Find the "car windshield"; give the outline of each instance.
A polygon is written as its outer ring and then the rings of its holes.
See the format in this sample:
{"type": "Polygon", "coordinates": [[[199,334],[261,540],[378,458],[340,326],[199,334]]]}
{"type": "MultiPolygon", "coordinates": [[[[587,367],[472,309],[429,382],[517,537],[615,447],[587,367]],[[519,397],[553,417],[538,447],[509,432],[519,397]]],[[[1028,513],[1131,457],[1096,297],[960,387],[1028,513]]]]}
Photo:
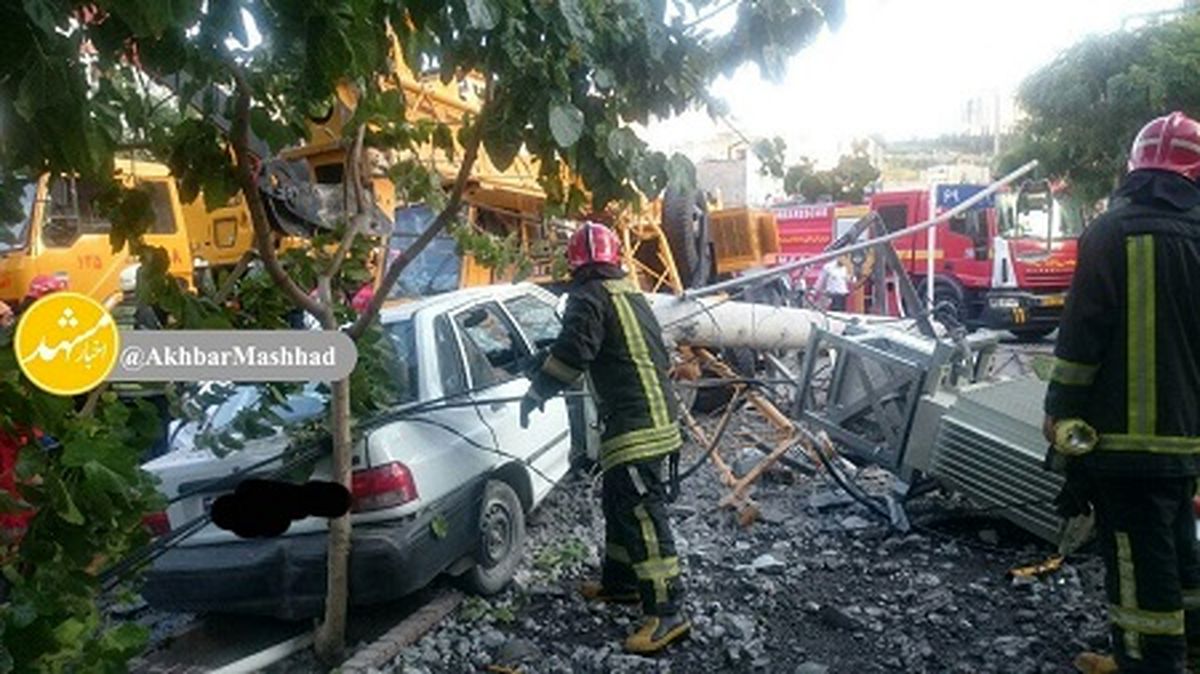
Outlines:
{"type": "MultiPolygon", "coordinates": [[[[451,236],[442,234],[434,238],[420,254],[405,268],[396,284],[389,293],[389,298],[404,298],[421,297],[451,291],[458,287],[461,264],[456,242],[451,236]]],[[[396,209],[395,224],[388,248],[388,259],[389,263],[411,245],[433,219],[434,213],[426,205],[396,209]]]]}
{"type": "Polygon", "coordinates": [[[22,185],[18,204],[20,212],[11,214],[14,217],[4,217],[0,222],[0,254],[23,249],[27,242],[33,202],[36,195],[36,182],[27,182],[22,185]]]}

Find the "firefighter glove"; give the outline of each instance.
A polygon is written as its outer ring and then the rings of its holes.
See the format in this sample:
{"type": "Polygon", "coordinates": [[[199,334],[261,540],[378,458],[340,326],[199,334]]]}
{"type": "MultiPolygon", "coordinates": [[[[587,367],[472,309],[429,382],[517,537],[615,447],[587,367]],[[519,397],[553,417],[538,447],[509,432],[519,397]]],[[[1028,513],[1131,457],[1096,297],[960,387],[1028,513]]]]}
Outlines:
{"type": "Polygon", "coordinates": [[[1097,431],[1081,419],[1064,419],[1054,424],[1054,445],[1056,450],[1067,456],[1078,456],[1088,453],[1095,449],[1099,439],[1097,431]]]}
{"type": "Polygon", "coordinates": [[[544,411],[545,400],[537,396],[531,388],[524,396],[520,403],[520,424],[523,429],[529,428],[529,415],[533,410],[544,411]]]}

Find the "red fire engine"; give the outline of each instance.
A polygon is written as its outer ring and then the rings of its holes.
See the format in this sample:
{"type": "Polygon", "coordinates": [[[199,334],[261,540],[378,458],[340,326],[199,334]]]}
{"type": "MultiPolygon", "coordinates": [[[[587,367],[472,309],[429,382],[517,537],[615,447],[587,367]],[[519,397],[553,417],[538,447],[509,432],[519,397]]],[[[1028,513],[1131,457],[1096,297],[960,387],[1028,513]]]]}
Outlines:
{"type": "MultiPolygon", "coordinates": [[[[1051,332],[1057,325],[1075,266],[1077,237],[1083,226],[1077,209],[1047,183],[1028,183],[1017,191],[1002,194],[936,227],[934,238],[934,304],[947,304],[965,325],[1009,330],[1024,338],[1038,338],[1051,332]]],[[[828,204],[776,208],[782,258],[797,259],[817,254],[853,225],[859,214],[845,207],[828,204]]],[[[983,189],[975,185],[937,185],[933,189],[881,192],[869,197],[869,209],[878,213],[889,233],[933,218],[930,203],[936,201],[939,214],[983,189]]],[[[927,276],[928,230],[892,242],[903,266],[924,297],[927,276]]],[[[817,273],[809,269],[805,277],[817,273]]]]}

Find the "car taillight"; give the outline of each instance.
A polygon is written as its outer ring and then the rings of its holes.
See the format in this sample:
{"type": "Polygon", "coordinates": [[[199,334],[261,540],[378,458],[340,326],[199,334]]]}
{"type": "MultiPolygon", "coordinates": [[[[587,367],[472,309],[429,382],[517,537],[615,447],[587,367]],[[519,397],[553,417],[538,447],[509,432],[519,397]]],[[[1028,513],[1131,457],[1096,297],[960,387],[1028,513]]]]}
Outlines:
{"type": "Polygon", "coordinates": [[[416,486],[411,473],[403,463],[395,462],[369,469],[353,472],[352,479],[353,512],[362,512],[397,506],[414,500],[418,497],[416,486]]]}
{"type": "Polygon", "coordinates": [[[143,524],[152,535],[159,536],[169,533],[171,529],[167,513],[165,511],[152,513],[145,515],[142,520],[143,524]]]}

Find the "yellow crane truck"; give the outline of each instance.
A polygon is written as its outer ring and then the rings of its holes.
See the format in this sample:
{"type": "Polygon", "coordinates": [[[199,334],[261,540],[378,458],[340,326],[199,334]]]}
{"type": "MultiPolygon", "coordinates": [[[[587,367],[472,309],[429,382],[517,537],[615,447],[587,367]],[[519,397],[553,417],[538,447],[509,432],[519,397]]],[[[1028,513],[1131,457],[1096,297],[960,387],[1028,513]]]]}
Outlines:
{"type": "MultiPolygon", "coordinates": [[[[113,252],[108,238],[110,224],[93,211],[91,200],[95,193],[85,182],[65,177],[43,176],[26,184],[23,221],[0,224],[0,300],[18,304],[36,275],[63,277],[70,288],[110,304],[120,299],[119,277],[132,263],[128,247],[113,252]]],[[[686,286],[700,285],[717,274],[726,275],[772,262],[780,247],[772,214],[743,208],[708,212],[704,200],[688,195],[670,195],[638,213],[617,212],[611,220],[625,243],[627,263],[647,291],[680,291],[686,286]]],[[[118,161],[117,177],[128,184],[149,187],[157,216],[145,242],[168,250],[170,273],[192,284],[194,273],[236,265],[254,246],[248,211],[240,194],[219,209],[209,210],[201,197],[186,205],[164,165],[128,158],[118,161]]],[[[481,151],[464,194],[465,220],[470,227],[502,237],[515,236],[525,257],[534,262],[533,281],[552,282],[552,259],[572,225],[543,218],[544,197],[532,158],[522,152],[503,172],[481,151]]],[[[342,128],[352,115],[357,98],[352,88],[341,86],[325,115],[311,121],[307,142],[272,159],[287,165],[290,179],[315,191],[341,189],[347,148],[342,128]]],[[[483,88],[478,78],[469,75],[447,84],[434,77],[419,77],[403,62],[398,42],[392,41],[396,70],[387,85],[397,87],[404,93],[409,119],[434,119],[456,130],[467,116],[479,113],[483,88]]],[[[393,296],[411,296],[509,280],[511,271],[490,269],[460,249],[448,234],[435,240],[405,273],[393,296]]],[[[424,204],[397,203],[394,185],[386,177],[387,161],[367,161],[368,186],[378,214],[386,219],[381,250],[375,264],[380,276],[385,262],[405,248],[434,216],[424,204]]],[[[429,145],[416,154],[449,185],[458,172],[461,150],[452,156],[429,145]]],[[[300,227],[275,222],[284,241],[304,233],[300,227]]],[[[256,154],[266,159],[265,144],[257,143],[256,154]]],[[[298,219],[312,221],[316,214],[310,210],[298,219]]]]}

